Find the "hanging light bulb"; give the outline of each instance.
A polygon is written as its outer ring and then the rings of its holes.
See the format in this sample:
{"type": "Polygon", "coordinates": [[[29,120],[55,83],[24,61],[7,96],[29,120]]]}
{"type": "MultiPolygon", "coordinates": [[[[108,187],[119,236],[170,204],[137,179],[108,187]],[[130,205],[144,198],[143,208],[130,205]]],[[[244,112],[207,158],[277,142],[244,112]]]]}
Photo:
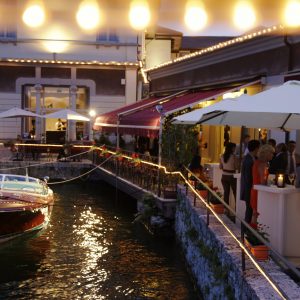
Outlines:
{"type": "Polygon", "coordinates": [[[255,12],[252,6],[249,1],[243,0],[239,1],[235,7],[234,12],[234,23],[238,28],[243,29],[248,29],[254,26],[256,21],[256,17],[255,12]]]}
{"type": "Polygon", "coordinates": [[[86,0],[80,3],[80,5],[76,15],[76,20],[80,27],[86,30],[90,30],[94,29],[99,25],[100,21],[100,10],[98,5],[96,1],[94,0],[86,0]]]}
{"type": "Polygon", "coordinates": [[[204,28],[207,23],[207,18],[208,20],[207,14],[204,8],[204,5],[199,1],[191,1],[191,0],[187,2],[186,7],[185,16],[184,18],[186,26],[191,30],[196,31],[200,30],[200,29],[204,28]]]}
{"type": "Polygon", "coordinates": [[[284,19],[285,23],[289,26],[294,27],[300,26],[300,1],[298,0],[290,0],[287,4],[287,5],[284,12],[284,19]]]}
{"type": "Polygon", "coordinates": [[[69,45],[69,43],[65,41],[69,38],[68,37],[65,29],[57,27],[53,27],[48,29],[44,34],[46,41],[43,42],[44,47],[50,52],[53,53],[61,53],[65,52],[69,45]]]}
{"type": "Polygon", "coordinates": [[[39,4],[34,4],[28,7],[27,7],[22,16],[23,21],[27,26],[35,28],[40,26],[44,23],[45,19],[45,13],[43,7],[39,4]]]}
{"type": "Polygon", "coordinates": [[[151,15],[148,3],[144,0],[133,0],[130,5],[129,18],[130,23],[133,28],[137,30],[141,30],[145,29],[148,25],[150,21],[151,17],[151,15]]]}

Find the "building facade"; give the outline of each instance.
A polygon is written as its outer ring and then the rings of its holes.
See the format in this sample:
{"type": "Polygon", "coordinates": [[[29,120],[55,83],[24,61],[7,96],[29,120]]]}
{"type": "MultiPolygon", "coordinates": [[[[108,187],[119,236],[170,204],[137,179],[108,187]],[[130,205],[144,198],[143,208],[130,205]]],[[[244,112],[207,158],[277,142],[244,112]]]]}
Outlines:
{"type": "MultiPolygon", "coordinates": [[[[11,0],[1,3],[1,12],[9,17],[0,21],[0,112],[4,111],[13,107],[19,107],[43,115],[65,108],[69,108],[87,116],[92,108],[97,114],[103,113],[133,102],[137,101],[137,87],[138,55],[141,37],[127,26],[106,26],[105,24],[92,32],[86,32],[78,27],[75,18],[78,3],[71,2],[66,5],[62,5],[56,0],[47,3],[45,7],[48,17],[44,25],[39,28],[31,28],[25,25],[22,20],[22,13],[25,9],[24,1],[11,0]]],[[[55,130],[55,122],[58,120],[38,118],[11,118],[0,120],[0,139],[14,139],[19,134],[26,135],[30,132],[34,133],[34,137],[39,140],[44,133],[55,130]]],[[[75,140],[83,137],[90,138],[92,121],[87,123],[70,121],[70,139],[75,140]]]]}

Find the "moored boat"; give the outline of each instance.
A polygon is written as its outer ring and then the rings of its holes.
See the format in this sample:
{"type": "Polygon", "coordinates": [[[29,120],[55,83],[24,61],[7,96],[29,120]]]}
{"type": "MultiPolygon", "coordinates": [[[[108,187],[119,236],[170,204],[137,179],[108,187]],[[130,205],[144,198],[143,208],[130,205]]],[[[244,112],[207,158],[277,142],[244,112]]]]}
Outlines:
{"type": "Polygon", "coordinates": [[[50,220],[54,199],[52,190],[48,187],[47,182],[39,179],[27,176],[7,174],[0,174],[0,243],[10,240],[28,233],[40,230],[47,226],[50,220]]]}

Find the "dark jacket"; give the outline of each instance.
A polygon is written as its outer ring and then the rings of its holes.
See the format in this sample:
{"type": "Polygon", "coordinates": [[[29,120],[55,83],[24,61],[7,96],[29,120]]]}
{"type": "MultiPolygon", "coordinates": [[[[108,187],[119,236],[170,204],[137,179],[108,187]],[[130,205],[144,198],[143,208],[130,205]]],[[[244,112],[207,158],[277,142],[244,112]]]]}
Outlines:
{"type": "Polygon", "coordinates": [[[253,182],[252,168],[254,163],[253,157],[252,157],[249,152],[243,159],[242,163],[241,172],[241,188],[240,199],[245,201],[250,202],[250,198],[251,190],[253,182]]]}
{"type": "Polygon", "coordinates": [[[287,154],[286,152],[281,152],[273,158],[270,162],[269,173],[271,174],[275,174],[278,172],[285,172],[287,168],[288,163],[288,159],[287,154]]]}

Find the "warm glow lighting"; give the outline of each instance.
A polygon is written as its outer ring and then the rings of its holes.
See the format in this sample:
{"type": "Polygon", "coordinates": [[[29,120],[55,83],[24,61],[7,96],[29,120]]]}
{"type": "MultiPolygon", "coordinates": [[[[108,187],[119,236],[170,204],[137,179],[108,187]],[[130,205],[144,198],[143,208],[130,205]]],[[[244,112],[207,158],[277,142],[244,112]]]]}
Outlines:
{"type": "Polygon", "coordinates": [[[243,30],[248,29],[254,26],[256,21],[256,18],[254,10],[251,4],[247,1],[239,1],[236,6],[234,12],[234,23],[238,28],[243,29],[243,30]]]}
{"type": "Polygon", "coordinates": [[[64,31],[59,28],[52,28],[45,34],[46,39],[49,39],[49,41],[46,41],[43,43],[45,48],[50,52],[53,53],[60,53],[64,52],[67,48],[69,44],[66,42],[67,38],[64,31]]]}
{"type": "Polygon", "coordinates": [[[207,15],[203,5],[194,1],[189,1],[186,7],[185,17],[184,18],[186,26],[191,30],[196,31],[201,29],[204,28],[207,22],[207,15]]]}
{"type": "Polygon", "coordinates": [[[95,117],[96,115],[96,111],[92,109],[92,110],[89,111],[89,114],[91,117],[95,117]]]}
{"type": "Polygon", "coordinates": [[[29,6],[24,12],[22,18],[25,24],[30,27],[37,27],[41,26],[44,22],[45,18],[45,14],[43,9],[40,5],[36,4],[36,5],[29,6]]]}
{"type": "Polygon", "coordinates": [[[300,1],[298,0],[290,0],[287,4],[287,5],[284,12],[284,19],[287,26],[295,27],[300,25],[300,1]]]}
{"type": "Polygon", "coordinates": [[[147,1],[143,0],[135,0],[130,3],[129,19],[130,23],[133,28],[137,30],[141,30],[145,29],[148,25],[150,21],[151,16],[149,8],[147,1]]]}
{"type": "Polygon", "coordinates": [[[238,91],[225,93],[222,98],[225,99],[230,99],[239,97],[244,94],[243,90],[240,90],[238,91]]]}
{"type": "Polygon", "coordinates": [[[96,1],[92,0],[84,0],[80,5],[76,15],[76,19],[80,27],[86,30],[91,30],[96,28],[100,23],[100,10],[98,5],[96,1]]]}

